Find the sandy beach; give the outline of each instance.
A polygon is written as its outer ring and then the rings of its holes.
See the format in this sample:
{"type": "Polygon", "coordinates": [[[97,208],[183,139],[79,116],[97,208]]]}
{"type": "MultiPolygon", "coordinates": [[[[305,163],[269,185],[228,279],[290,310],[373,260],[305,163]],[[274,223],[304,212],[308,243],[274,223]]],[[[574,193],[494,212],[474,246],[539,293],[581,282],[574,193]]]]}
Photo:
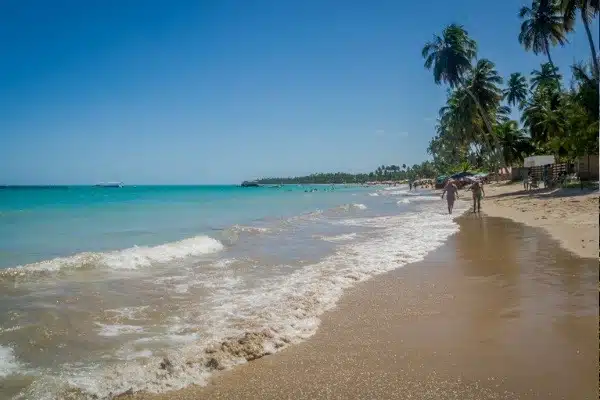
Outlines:
{"type": "Polygon", "coordinates": [[[599,227],[598,220],[599,195],[597,190],[593,191],[588,189],[582,190],[575,188],[548,190],[540,189],[528,192],[523,190],[522,183],[500,183],[485,186],[487,196],[484,200],[483,208],[486,215],[509,218],[535,227],[541,227],[556,239],[568,250],[582,257],[598,258],[598,247],[599,227]]]}
{"type": "MultiPolygon", "coordinates": [[[[348,291],[334,310],[325,314],[319,332],[309,340],[278,353],[217,374],[208,387],[189,387],[180,391],[157,395],[139,393],[132,397],[139,399],[474,399],[598,399],[598,341],[598,260],[581,258],[565,250],[544,230],[501,218],[468,214],[459,219],[461,231],[421,262],[378,276],[348,291]]],[[[485,207],[490,214],[514,206],[502,203],[501,193],[490,187],[485,207]]],[[[513,204],[538,201],[513,197],[513,204]]],[[[565,244],[574,243],[563,238],[565,244]]]]}

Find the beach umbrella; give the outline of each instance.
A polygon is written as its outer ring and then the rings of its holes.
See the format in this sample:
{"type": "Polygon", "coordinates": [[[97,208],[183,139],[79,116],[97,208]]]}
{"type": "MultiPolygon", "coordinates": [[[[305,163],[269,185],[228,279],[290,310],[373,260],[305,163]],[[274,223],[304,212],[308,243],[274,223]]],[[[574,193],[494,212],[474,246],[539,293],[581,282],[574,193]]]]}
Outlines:
{"type": "Polygon", "coordinates": [[[459,179],[468,176],[473,176],[473,174],[469,172],[461,172],[456,174],[455,174],[450,177],[453,179],[459,179]]]}

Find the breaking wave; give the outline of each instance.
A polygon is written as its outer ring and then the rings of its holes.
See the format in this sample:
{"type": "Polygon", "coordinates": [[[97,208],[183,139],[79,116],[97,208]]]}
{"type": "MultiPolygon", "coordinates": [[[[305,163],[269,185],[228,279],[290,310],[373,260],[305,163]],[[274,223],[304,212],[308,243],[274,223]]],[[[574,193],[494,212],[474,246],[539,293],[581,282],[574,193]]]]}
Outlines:
{"type": "MultiPolygon", "coordinates": [[[[115,394],[145,391],[157,393],[179,389],[192,384],[205,384],[214,371],[221,370],[274,353],[290,345],[307,339],[317,331],[322,313],[334,307],[346,289],[374,276],[423,259],[425,255],[442,244],[458,227],[449,216],[435,212],[421,212],[407,215],[354,220],[350,222],[383,228],[382,233],[363,242],[344,243],[336,253],[315,264],[307,265],[289,274],[265,278],[257,286],[242,290],[235,286],[221,289],[213,300],[210,318],[188,316],[180,327],[172,331],[170,341],[180,338],[179,342],[164,352],[154,355],[143,349],[132,347],[124,362],[90,371],[74,371],[63,379],[87,398],[109,398],[115,394]],[[209,329],[199,335],[198,326],[209,329]]],[[[128,325],[114,326],[99,325],[104,336],[136,332],[137,327],[128,325]]],[[[30,389],[36,393],[47,388],[42,380],[30,389]]],[[[132,345],[139,345],[141,341],[166,340],[149,338],[137,339],[132,345]]]]}
{"type": "Polygon", "coordinates": [[[217,240],[207,236],[197,236],[195,237],[156,246],[136,246],[126,249],[109,252],[86,252],[67,257],[63,257],[0,270],[0,279],[6,279],[54,273],[59,271],[102,267],[110,269],[136,269],[142,267],[148,267],[154,263],[163,263],[192,256],[197,256],[219,251],[224,248],[223,244],[217,240]]]}
{"type": "Polygon", "coordinates": [[[366,210],[367,206],[361,203],[350,203],[352,204],[347,204],[341,205],[332,209],[334,211],[341,212],[339,211],[346,212],[353,210],[366,210]]]}
{"type": "Polygon", "coordinates": [[[331,236],[319,236],[319,239],[326,241],[333,242],[340,242],[352,240],[356,238],[358,234],[354,233],[348,233],[350,234],[346,234],[331,236]]]}

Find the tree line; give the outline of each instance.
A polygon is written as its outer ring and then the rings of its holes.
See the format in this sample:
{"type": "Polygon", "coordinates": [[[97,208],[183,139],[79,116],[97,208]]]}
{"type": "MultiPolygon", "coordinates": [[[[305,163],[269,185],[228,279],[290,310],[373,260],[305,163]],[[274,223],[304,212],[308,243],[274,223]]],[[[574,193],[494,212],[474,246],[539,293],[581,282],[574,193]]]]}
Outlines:
{"type": "Polygon", "coordinates": [[[521,21],[520,31],[514,34],[526,51],[545,55],[548,60],[528,74],[514,72],[505,80],[500,76],[491,60],[478,57],[478,45],[462,25],[450,24],[422,48],[425,68],[432,70],[434,82],[439,85],[446,84],[448,91],[446,103],[439,111],[435,134],[426,151],[433,157],[433,165],[437,171],[446,172],[469,168],[481,168],[493,171],[502,166],[520,165],[527,155],[552,154],[560,160],[574,160],[582,155],[598,153],[599,63],[589,25],[599,12],[598,0],[533,0],[530,7],[522,7],[518,14],[521,21]],[[553,46],[568,44],[568,34],[573,32],[577,18],[581,20],[586,31],[591,53],[590,60],[577,62],[570,66],[571,83],[568,87],[562,84],[563,75],[552,61],[551,52],[553,46]],[[512,120],[509,115],[515,106],[520,114],[520,121],[512,120]]]}
{"type": "Polygon", "coordinates": [[[327,184],[358,183],[392,181],[413,180],[423,178],[435,178],[437,173],[431,161],[425,161],[421,163],[413,165],[412,167],[405,164],[400,165],[384,165],[378,166],[373,172],[355,174],[339,172],[335,173],[318,173],[305,176],[283,178],[279,177],[265,178],[259,179],[255,182],[262,184],[327,184]]]}

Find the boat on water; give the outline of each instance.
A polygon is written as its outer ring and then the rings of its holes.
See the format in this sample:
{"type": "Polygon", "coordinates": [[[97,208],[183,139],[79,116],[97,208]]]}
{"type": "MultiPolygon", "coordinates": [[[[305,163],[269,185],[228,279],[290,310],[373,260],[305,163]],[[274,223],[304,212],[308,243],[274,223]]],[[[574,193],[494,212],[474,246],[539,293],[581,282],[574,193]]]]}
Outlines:
{"type": "Polygon", "coordinates": [[[124,186],[122,182],[108,182],[104,183],[99,183],[95,185],[96,187],[115,188],[120,188],[124,186]]]}
{"type": "Polygon", "coordinates": [[[244,181],[243,183],[242,181],[241,187],[259,187],[260,185],[255,181],[244,181]]]}

